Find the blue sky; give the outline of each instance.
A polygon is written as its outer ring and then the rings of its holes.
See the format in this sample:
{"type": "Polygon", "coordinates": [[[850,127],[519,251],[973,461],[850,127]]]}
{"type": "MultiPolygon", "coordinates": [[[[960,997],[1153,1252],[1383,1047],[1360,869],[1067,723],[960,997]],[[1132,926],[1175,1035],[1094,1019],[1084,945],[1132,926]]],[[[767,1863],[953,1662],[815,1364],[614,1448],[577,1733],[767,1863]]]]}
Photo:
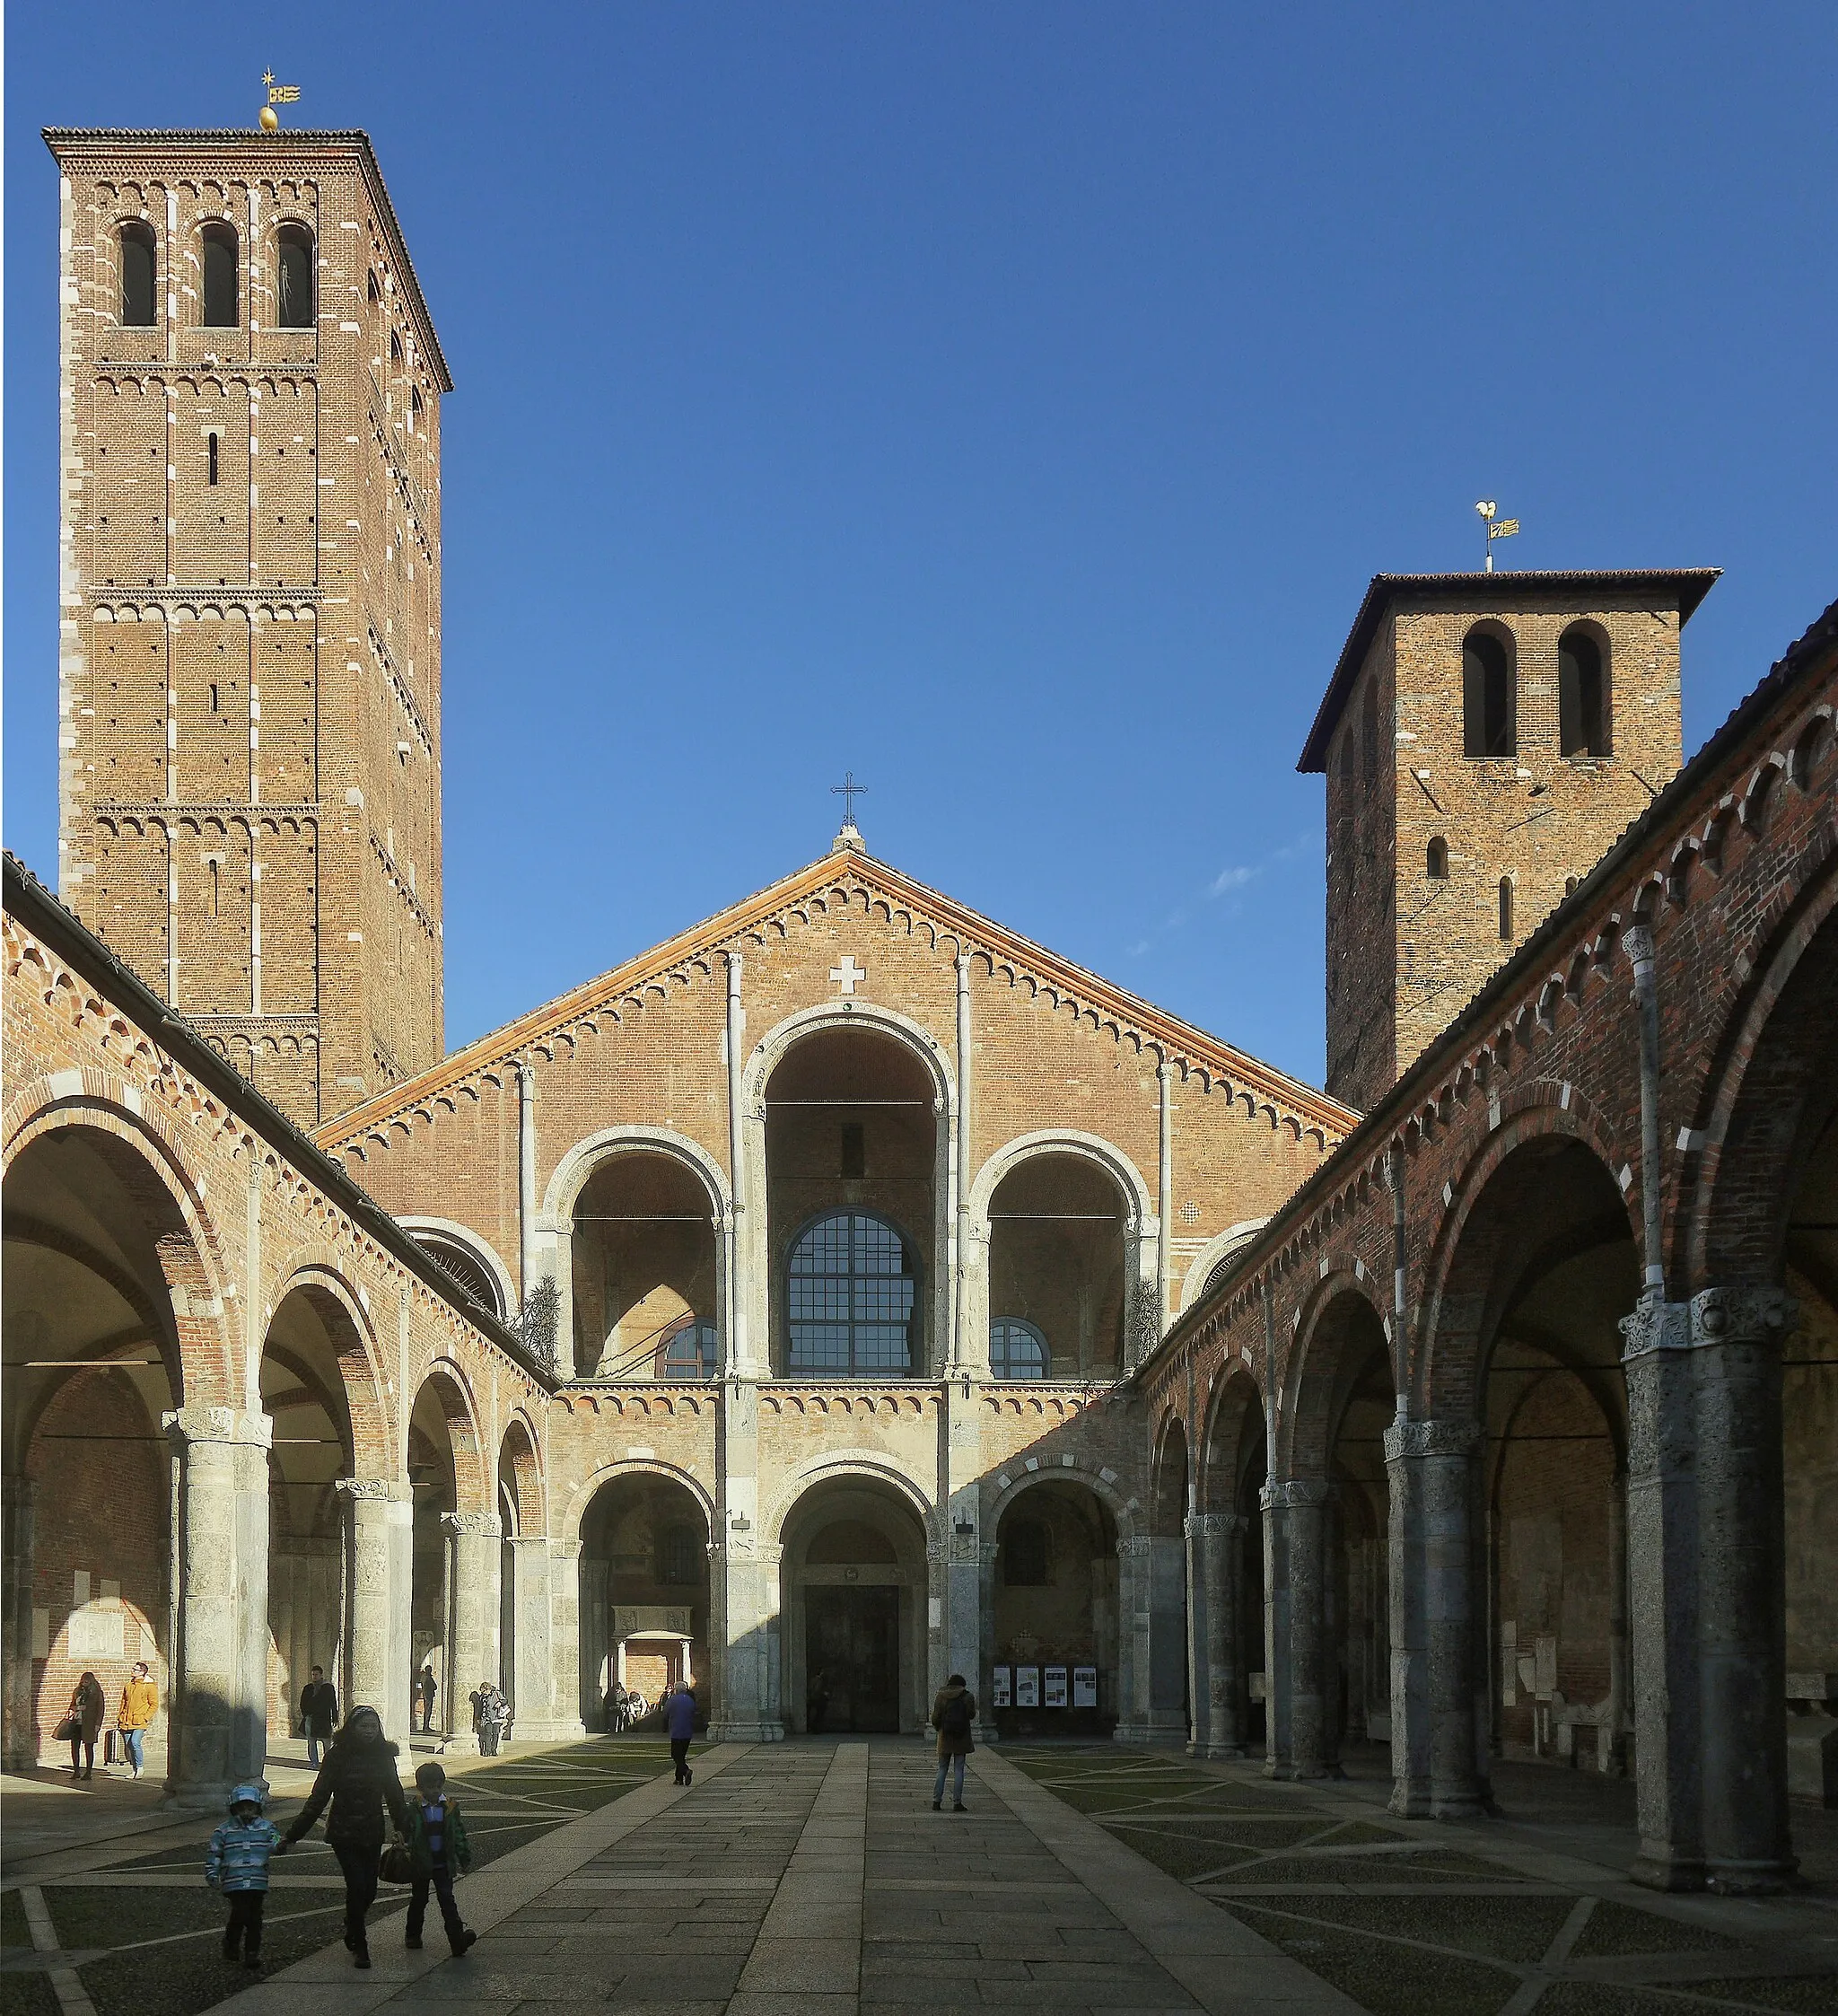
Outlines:
{"type": "Polygon", "coordinates": [[[1292,765],[1369,575],[1474,565],[1480,495],[1524,521],[1509,557],[1520,566],[1720,565],[1729,572],[1686,633],[1686,738],[1694,747],[1838,590],[1832,557],[1838,132],[1828,114],[1838,17],[1829,4],[1284,5],[777,0],[772,4],[187,6],[90,4],[10,11],[6,72],[5,842],[49,876],[55,859],[55,180],[40,125],[252,125],[265,67],[303,87],[297,121],[372,132],[458,385],[444,411],[448,1040],[460,1042],[825,852],[838,820],[829,787],[853,767],[873,852],[1306,1078],[1322,1072],[1320,785],[1292,765]]]}

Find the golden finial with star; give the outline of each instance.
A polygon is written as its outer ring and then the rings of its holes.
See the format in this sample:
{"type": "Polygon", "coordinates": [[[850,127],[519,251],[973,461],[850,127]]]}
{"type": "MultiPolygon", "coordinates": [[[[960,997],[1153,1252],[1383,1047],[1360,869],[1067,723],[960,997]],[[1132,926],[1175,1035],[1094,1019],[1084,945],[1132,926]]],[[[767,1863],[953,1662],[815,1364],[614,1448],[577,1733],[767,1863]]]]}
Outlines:
{"type": "Polygon", "coordinates": [[[267,92],[267,101],[260,110],[259,125],[265,134],[273,135],[279,130],[279,117],[274,108],[277,105],[297,103],[302,93],[298,85],[276,84],[272,69],[265,72],[262,82],[267,92]]]}

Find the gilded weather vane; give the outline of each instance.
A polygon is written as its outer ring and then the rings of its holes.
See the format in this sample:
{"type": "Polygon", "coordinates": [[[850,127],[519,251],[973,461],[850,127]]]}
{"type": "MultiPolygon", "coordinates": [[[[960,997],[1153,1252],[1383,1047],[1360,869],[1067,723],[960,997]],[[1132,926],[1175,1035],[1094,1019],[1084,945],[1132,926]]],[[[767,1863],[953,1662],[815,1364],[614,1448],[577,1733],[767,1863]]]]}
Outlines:
{"type": "Polygon", "coordinates": [[[267,90],[267,99],[259,114],[259,124],[265,133],[273,134],[279,129],[279,118],[274,109],[276,105],[297,103],[302,92],[298,85],[276,84],[272,69],[265,72],[262,81],[267,90]]]}

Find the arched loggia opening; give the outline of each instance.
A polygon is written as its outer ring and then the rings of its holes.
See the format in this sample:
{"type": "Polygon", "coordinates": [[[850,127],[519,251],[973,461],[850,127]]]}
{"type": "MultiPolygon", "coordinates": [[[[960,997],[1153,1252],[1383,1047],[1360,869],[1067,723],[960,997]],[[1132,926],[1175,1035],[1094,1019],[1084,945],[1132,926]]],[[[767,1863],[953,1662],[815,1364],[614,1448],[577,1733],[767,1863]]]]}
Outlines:
{"type": "Polygon", "coordinates": [[[5,1764],[12,1770],[69,1759],[50,1740],[82,1671],[96,1671],[111,1714],[133,1661],[147,1660],[163,1709],[145,1743],[151,1773],[167,1762],[169,1674],[181,1592],[175,1583],[171,1513],[175,1466],[162,1416],[187,1401],[165,1254],[196,1256],[179,1208],[140,1153],[112,1133],[74,1126],[41,1134],[20,1153],[5,1173],[4,1299],[4,1604],[0,1630],[4,1644],[5,1764]]]}
{"type": "Polygon", "coordinates": [[[1148,1541],[1148,1633],[1142,1731],[1149,1742],[1187,1744],[1191,1736],[1190,1670],[1188,1626],[1186,1521],[1190,1507],[1190,1469],[1186,1428],[1177,1416],[1165,1423],[1154,1462],[1148,1541]]]}
{"type": "Polygon", "coordinates": [[[1028,1155],[996,1184],[989,1204],[988,1293],[992,1370],[997,1377],[1016,1376],[1012,1340],[1000,1334],[1004,1324],[1023,1324],[1043,1340],[1048,1362],[1041,1376],[1070,1381],[1115,1379],[1124,1365],[1126,1231],[1131,1204],[1113,1175],[1094,1161],[1069,1152],[1028,1155]]]}
{"type": "Polygon", "coordinates": [[[943,1190],[936,1089],[931,1070],[906,1043],[872,1027],[821,1027],[792,1045],[766,1080],[765,1139],[770,1265],[772,1363],[783,1377],[885,1378],[923,1374],[932,1365],[949,1327],[940,1287],[937,1214],[943,1190]]]}
{"type": "Polygon", "coordinates": [[[338,1478],[381,1469],[381,1439],[367,1358],[354,1318],[339,1293],[324,1283],[303,1282],[284,1294],[269,1324],[258,1375],[263,1409],[270,1416],[267,1715],[271,1745],[296,1731],[299,1697],[316,1665],[335,1686],[342,1704],[353,1699],[346,1610],[346,1510],[336,1485],[338,1478]],[[354,1448],[350,1389],[358,1393],[369,1433],[364,1461],[354,1448]]]}
{"type": "Polygon", "coordinates": [[[712,1709],[711,1610],[708,1516],[697,1495],[674,1477],[649,1471],[635,1471],[612,1477],[596,1492],[582,1519],[581,1564],[582,1721],[589,1730],[608,1727],[608,1699],[616,1685],[643,1698],[643,1714],[655,1734],[658,1707],[668,1688],[687,1682],[696,1690],[698,1726],[706,1722],[712,1709]]]}
{"type": "Polygon", "coordinates": [[[993,1654],[993,1700],[981,1705],[1003,1737],[1107,1737],[1119,1721],[1118,1569],[1116,1522],[1101,1497],[1086,1484],[1056,1477],[1018,1491],[1002,1508],[996,1526],[991,1641],[993,1654]]]}
{"type": "MultiPolygon", "coordinates": [[[[486,1502],[477,1431],[466,1397],[451,1372],[437,1371],[423,1381],[409,1417],[408,1472],[412,1495],[412,1564],[408,1649],[411,1694],[424,1672],[432,1674],[436,1691],[429,1723],[433,1731],[447,1732],[468,1726],[467,1686],[455,1670],[462,1601],[477,1599],[477,1591],[459,1589],[455,1558],[458,1513],[478,1512],[486,1502]]],[[[415,1700],[414,1727],[418,1731],[424,1722],[420,1700],[415,1700]]]]}
{"type": "Polygon", "coordinates": [[[718,1240],[710,1194],[703,1177],[678,1156],[636,1149],[614,1154],[593,1169],[573,1200],[570,1244],[575,1376],[624,1381],[708,1376],[694,1366],[715,1364],[721,1297],[718,1240]],[[687,1326],[696,1330],[697,1353],[670,1354],[670,1341],[687,1326]]]}
{"type": "Polygon", "coordinates": [[[784,1705],[787,1725],[794,1731],[830,1734],[893,1732],[921,1728],[931,1706],[927,1686],[927,1567],[924,1530],[918,1514],[903,1494],[876,1478],[851,1474],[820,1482],[798,1499],[784,1521],[783,1557],[784,1705]]]}
{"type": "Polygon", "coordinates": [[[1189,1580],[1196,1612],[1191,1633],[1195,1649],[1195,1746],[1203,1756],[1237,1757],[1264,1746],[1266,1719],[1263,1537],[1260,1494],[1267,1475],[1266,1417],[1256,1382],[1241,1361],[1235,1361],[1221,1381],[1209,1407],[1199,1483],[1200,1511],[1189,1550],[1189,1580]]]}
{"type": "Polygon", "coordinates": [[[540,1676],[525,1675],[520,1666],[530,1659],[546,1662],[549,1655],[546,1629],[521,1630],[520,1612],[546,1584],[539,1574],[532,1577],[533,1550],[545,1549],[547,1527],[539,1458],[529,1427],[521,1417],[513,1419],[500,1442],[496,1468],[497,1570],[495,1614],[488,1620],[496,1642],[481,1646],[480,1672],[460,1671],[454,1679],[477,1722],[476,1698],[481,1681],[491,1680],[512,1705],[547,1690],[540,1676]]]}

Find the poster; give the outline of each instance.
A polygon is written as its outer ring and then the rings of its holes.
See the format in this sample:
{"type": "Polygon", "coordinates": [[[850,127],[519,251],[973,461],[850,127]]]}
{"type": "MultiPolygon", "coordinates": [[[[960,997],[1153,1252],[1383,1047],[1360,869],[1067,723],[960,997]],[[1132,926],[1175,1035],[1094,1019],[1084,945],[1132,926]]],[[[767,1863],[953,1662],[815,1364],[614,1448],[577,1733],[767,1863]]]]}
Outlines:
{"type": "Polygon", "coordinates": [[[1040,1704],[1040,1668],[1032,1666],[1022,1666],[1015,1669],[1016,1683],[1016,1705],[1024,1708],[1037,1708],[1040,1704]]]}
{"type": "Polygon", "coordinates": [[[1045,1669],[1045,1691],[1044,1706],[1063,1709],[1067,1705],[1067,1669],[1063,1666],[1049,1666],[1045,1669]]]}
{"type": "Polygon", "coordinates": [[[997,1666],[993,1669],[992,1682],[992,1705],[996,1708],[1005,1708],[1011,1705],[1011,1669],[1006,1666],[997,1666]]]}
{"type": "Polygon", "coordinates": [[[1098,1705],[1098,1671],[1094,1666],[1081,1666],[1072,1669],[1072,1705],[1075,1708],[1096,1708],[1098,1705]]]}

